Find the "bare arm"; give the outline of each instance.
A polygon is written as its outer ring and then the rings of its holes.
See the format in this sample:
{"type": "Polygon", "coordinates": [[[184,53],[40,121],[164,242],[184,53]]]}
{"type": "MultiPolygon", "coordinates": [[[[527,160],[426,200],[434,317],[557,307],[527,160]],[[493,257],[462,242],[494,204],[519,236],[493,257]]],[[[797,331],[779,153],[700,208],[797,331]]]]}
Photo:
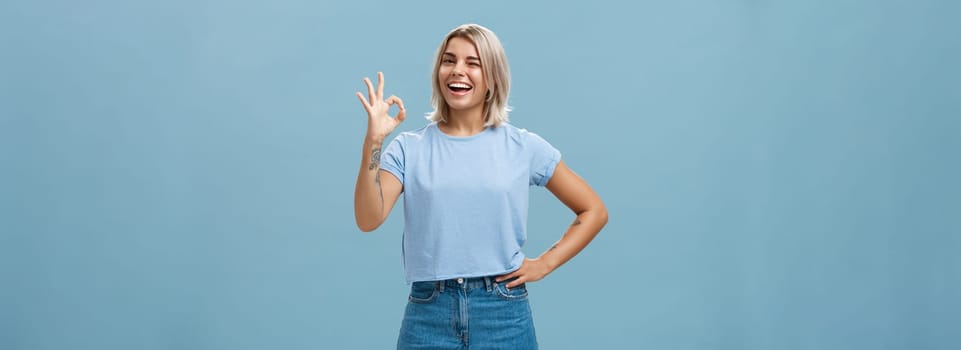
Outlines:
{"type": "Polygon", "coordinates": [[[362,160],[355,188],[354,206],[355,218],[358,228],[364,232],[373,231],[385,221],[402,190],[402,184],[394,175],[379,168],[379,161],[382,143],[368,140],[364,142],[362,160]]]}
{"type": "Polygon", "coordinates": [[[401,99],[395,96],[391,96],[385,101],[383,97],[384,80],[382,73],[378,73],[378,87],[376,91],[368,78],[363,79],[367,86],[370,98],[369,102],[359,91],[357,95],[368,114],[368,129],[363,146],[361,164],[355,188],[354,201],[354,210],[356,223],[359,229],[364,232],[372,231],[381,225],[387,217],[402,190],[402,185],[398,179],[388,172],[380,170],[380,158],[384,140],[405,118],[406,112],[401,99]],[[396,117],[389,117],[388,112],[389,106],[397,103],[400,109],[396,117]],[[382,172],[388,174],[382,176],[382,172]]]}
{"type": "Polygon", "coordinates": [[[498,281],[515,277],[519,277],[507,285],[508,289],[526,282],[538,281],[571,259],[587,246],[606,224],[608,220],[608,212],[603,202],[588,184],[561,161],[557,166],[554,173],[546,186],[558,199],[573,211],[576,217],[558,242],[537,258],[525,260],[521,268],[511,273],[498,277],[498,281]]]}

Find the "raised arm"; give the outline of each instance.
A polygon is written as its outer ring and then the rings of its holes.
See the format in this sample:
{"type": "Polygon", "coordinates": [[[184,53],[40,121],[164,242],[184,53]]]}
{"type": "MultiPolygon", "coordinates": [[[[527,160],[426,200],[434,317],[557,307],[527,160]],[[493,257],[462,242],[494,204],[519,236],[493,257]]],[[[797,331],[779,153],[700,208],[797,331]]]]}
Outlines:
{"type": "Polygon", "coordinates": [[[567,167],[564,161],[560,161],[546,187],[550,191],[563,203],[574,212],[576,217],[559,241],[537,258],[531,259],[526,259],[519,269],[511,273],[498,277],[497,281],[517,277],[519,278],[508,283],[507,287],[511,288],[526,282],[538,281],[571,259],[589,244],[608,221],[608,212],[602,200],[584,180],[567,167]]]}
{"type": "Polygon", "coordinates": [[[383,99],[384,82],[383,73],[378,72],[378,86],[376,92],[369,78],[363,78],[368,88],[369,100],[361,93],[357,91],[357,95],[368,115],[368,127],[363,146],[361,163],[355,187],[354,204],[354,210],[356,223],[359,229],[364,232],[371,232],[382,224],[390,212],[402,190],[402,185],[398,179],[388,172],[380,169],[381,152],[385,138],[405,119],[406,110],[401,99],[395,96],[390,96],[387,100],[383,99]],[[389,107],[394,104],[398,105],[399,111],[395,117],[388,116],[389,107]]]}

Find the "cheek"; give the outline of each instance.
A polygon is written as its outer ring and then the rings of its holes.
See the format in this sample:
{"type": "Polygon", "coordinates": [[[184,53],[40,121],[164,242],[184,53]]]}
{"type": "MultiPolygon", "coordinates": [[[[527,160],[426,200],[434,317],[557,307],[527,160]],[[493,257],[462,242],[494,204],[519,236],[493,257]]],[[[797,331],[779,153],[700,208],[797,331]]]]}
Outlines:
{"type": "Polygon", "coordinates": [[[445,77],[446,77],[450,74],[451,68],[444,65],[443,65],[438,68],[438,74],[437,72],[438,80],[440,81],[444,81],[445,77]]]}
{"type": "Polygon", "coordinates": [[[443,87],[445,84],[446,78],[449,74],[449,71],[444,71],[446,70],[442,68],[438,70],[437,77],[437,84],[443,87]]]}
{"type": "Polygon", "coordinates": [[[471,80],[475,83],[475,87],[485,87],[486,89],[486,81],[484,80],[484,76],[482,72],[478,71],[471,75],[471,80]]]}

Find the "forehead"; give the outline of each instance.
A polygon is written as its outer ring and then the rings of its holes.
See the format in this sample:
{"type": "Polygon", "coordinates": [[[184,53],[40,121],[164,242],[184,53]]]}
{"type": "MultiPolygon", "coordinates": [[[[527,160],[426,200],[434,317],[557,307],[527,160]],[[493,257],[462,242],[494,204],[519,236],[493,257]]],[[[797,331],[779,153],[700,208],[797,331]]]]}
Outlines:
{"type": "Polygon", "coordinates": [[[469,40],[465,38],[459,37],[454,37],[449,39],[445,48],[444,53],[445,55],[450,54],[456,56],[472,56],[477,57],[479,56],[475,45],[469,40]]]}

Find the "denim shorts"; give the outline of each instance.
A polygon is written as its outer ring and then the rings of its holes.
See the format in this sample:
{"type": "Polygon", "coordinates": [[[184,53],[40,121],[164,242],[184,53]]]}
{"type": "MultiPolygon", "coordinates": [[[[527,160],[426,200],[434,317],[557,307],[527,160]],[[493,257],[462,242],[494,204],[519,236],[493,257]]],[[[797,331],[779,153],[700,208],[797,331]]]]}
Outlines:
{"type": "Polygon", "coordinates": [[[412,283],[396,349],[538,349],[526,285],[516,286],[508,290],[505,286],[508,281],[494,282],[495,277],[460,278],[440,281],[416,282],[412,283]]]}

